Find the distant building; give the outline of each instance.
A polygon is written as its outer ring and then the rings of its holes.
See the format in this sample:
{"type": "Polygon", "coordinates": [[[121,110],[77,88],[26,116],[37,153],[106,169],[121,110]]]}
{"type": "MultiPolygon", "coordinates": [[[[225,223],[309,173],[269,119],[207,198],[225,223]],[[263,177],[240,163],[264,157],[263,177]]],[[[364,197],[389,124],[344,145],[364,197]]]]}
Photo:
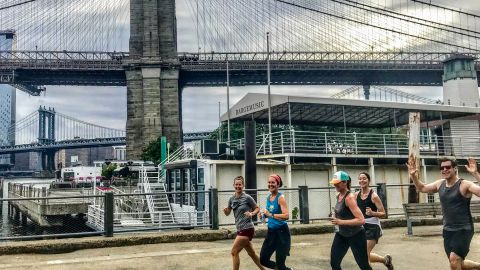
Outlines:
{"type": "Polygon", "coordinates": [[[126,146],[124,145],[122,146],[113,146],[113,160],[117,160],[122,161],[126,160],[126,146]]]}
{"type": "MultiPolygon", "coordinates": [[[[15,124],[16,106],[16,92],[15,88],[5,84],[0,84],[0,146],[14,144],[15,140],[15,136],[13,132],[10,132],[10,127],[15,124]]],[[[9,51],[15,48],[15,32],[12,30],[0,30],[0,51],[9,51]]],[[[0,155],[0,164],[12,164],[11,155],[0,155]]]]}
{"type": "Polygon", "coordinates": [[[95,161],[102,160],[110,160],[114,159],[115,151],[113,147],[93,147],[89,148],[69,149],[64,149],[57,152],[56,157],[56,163],[64,167],[69,167],[74,165],[93,166],[95,161]]]}
{"type": "Polygon", "coordinates": [[[19,153],[15,154],[15,161],[14,170],[17,171],[41,171],[42,167],[41,162],[41,154],[38,152],[29,152],[27,153],[19,153]]]}

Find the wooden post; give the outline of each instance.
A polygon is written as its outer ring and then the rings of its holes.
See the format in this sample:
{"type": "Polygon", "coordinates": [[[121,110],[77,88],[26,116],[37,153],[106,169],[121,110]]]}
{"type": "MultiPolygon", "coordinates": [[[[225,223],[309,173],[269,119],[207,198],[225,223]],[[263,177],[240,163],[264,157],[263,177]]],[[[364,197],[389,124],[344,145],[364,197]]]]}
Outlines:
{"type": "MultiPolygon", "coordinates": [[[[409,158],[415,160],[416,162],[418,179],[421,180],[419,172],[420,170],[420,155],[419,151],[420,137],[420,112],[410,112],[409,115],[409,158]]],[[[414,185],[412,180],[410,178],[410,183],[408,195],[408,203],[419,203],[419,196],[414,185]]]]}

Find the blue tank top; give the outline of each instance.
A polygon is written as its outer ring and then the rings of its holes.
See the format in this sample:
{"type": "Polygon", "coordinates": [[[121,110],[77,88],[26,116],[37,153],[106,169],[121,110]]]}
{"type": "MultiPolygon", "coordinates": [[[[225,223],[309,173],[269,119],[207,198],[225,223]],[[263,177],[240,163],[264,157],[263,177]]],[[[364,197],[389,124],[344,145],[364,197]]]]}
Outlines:
{"type": "MultiPolygon", "coordinates": [[[[282,193],[278,193],[274,200],[270,202],[270,195],[267,196],[266,207],[269,212],[273,215],[274,214],[280,214],[282,213],[281,208],[278,202],[279,197],[282,196],[282,193]]],[[[272,229],[273,230],[278,229],[288,224],[287,223],[287,222],[283,220],[279,220],[272,217],[268,218],[268,229],[272,229]]]]}

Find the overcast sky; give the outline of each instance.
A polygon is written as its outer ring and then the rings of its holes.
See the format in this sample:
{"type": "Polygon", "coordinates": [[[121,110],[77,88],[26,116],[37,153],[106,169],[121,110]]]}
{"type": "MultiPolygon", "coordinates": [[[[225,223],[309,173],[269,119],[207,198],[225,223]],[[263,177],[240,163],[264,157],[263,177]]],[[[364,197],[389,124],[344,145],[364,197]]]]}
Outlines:
{"type": "MultiPolygon", "coordinates": [[[[126,87],[83,87],[61,86],[47,86],[46,93],[40,97],[33,97],[17,90],[17,120],[22,118],[38,108],[38,106],[54,107],[59,112],[82,120],[100,125],[120,129],[125,129],[126,115],[126,87]]],[[[226,111],[226,87],[208,87],[206,88],[187,88],[183,90],[183,101],[182,105],[183,113],[183,128],[184,132],[212,130],[218,126],[218,102],[222,103],[220,110],[222,114],[226,111]]],[[[195,29],[195,22],[185,5],[185,0],[177,0],[178,42],[178,51],[196,51],[195,29]]],[[[325,97],[333,94],[349,87],[350,86],[271,86],[272,94],[284,94],[304,96],[325,97]]],[[[393,87],[400,90],[435,99],[441,99],[442,91],[440,87],[393,87]]],[[[248,92],[267,92],[266,86],[256,87],[231,87],[230,97],[230,106],[234,104],[248,92]]],[[[479,12],[480,8],[480,1],[474,0],[457,0],[455,6],[462,7],[466,10],[479,12]]],[[[451,4],[451,0],[434,0],[430,2],[446,5],[451,4]]]]}

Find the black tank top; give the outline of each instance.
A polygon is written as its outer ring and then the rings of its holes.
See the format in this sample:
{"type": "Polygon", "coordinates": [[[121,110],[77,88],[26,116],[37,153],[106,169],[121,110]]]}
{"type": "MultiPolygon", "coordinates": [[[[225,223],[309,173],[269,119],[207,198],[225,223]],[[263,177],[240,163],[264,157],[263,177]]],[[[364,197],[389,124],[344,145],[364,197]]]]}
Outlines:
{"type": "Polygon", "coordinates": [[[376,211],[378,210],[376,206],[372,201],[373,188],[372,190],[371,188],[366,199],[364,200],[363,201],[361,197],[362,193],[361,190],[358,194],[357,199],[357,203],[362,213],[365,218],[369,218],[373,216],[370,216],[366,215],[366,209],[367,207],[371,208],[372,211],[376,211]]]}
{"type": "Polygon", "coordinates": [[[471,214],[470,209],[470,204],[471,198],[467,198],[462,195],[460,191],[460,186],[463,179],[459,179],[453,186],[449,187],[446,186],[446,180],[441,183],[439,190],[439,195],[442,208],[443,216],[443,220],[444,230],[450,231],[467,230],[473,230],[473,223],[471,214]]]}
{"type": "MultiPolygon", "coordinates": [[[[337,200],[335,208],[335,217],[344,220],[349,220],[354,219],[354,216],[350,209],[346,206],[345,202],[345,198],[350,194],[350,191],[348,191],[339,203],[338,198],[339,195],[337,195],[337,200]]],[[[351,226],[339,225],[339,229],[338,233],[343,236],[345,237],[349,237],[354,235],[358,233],[358,232],[362,230],[363,226],[351,226]]]]}

